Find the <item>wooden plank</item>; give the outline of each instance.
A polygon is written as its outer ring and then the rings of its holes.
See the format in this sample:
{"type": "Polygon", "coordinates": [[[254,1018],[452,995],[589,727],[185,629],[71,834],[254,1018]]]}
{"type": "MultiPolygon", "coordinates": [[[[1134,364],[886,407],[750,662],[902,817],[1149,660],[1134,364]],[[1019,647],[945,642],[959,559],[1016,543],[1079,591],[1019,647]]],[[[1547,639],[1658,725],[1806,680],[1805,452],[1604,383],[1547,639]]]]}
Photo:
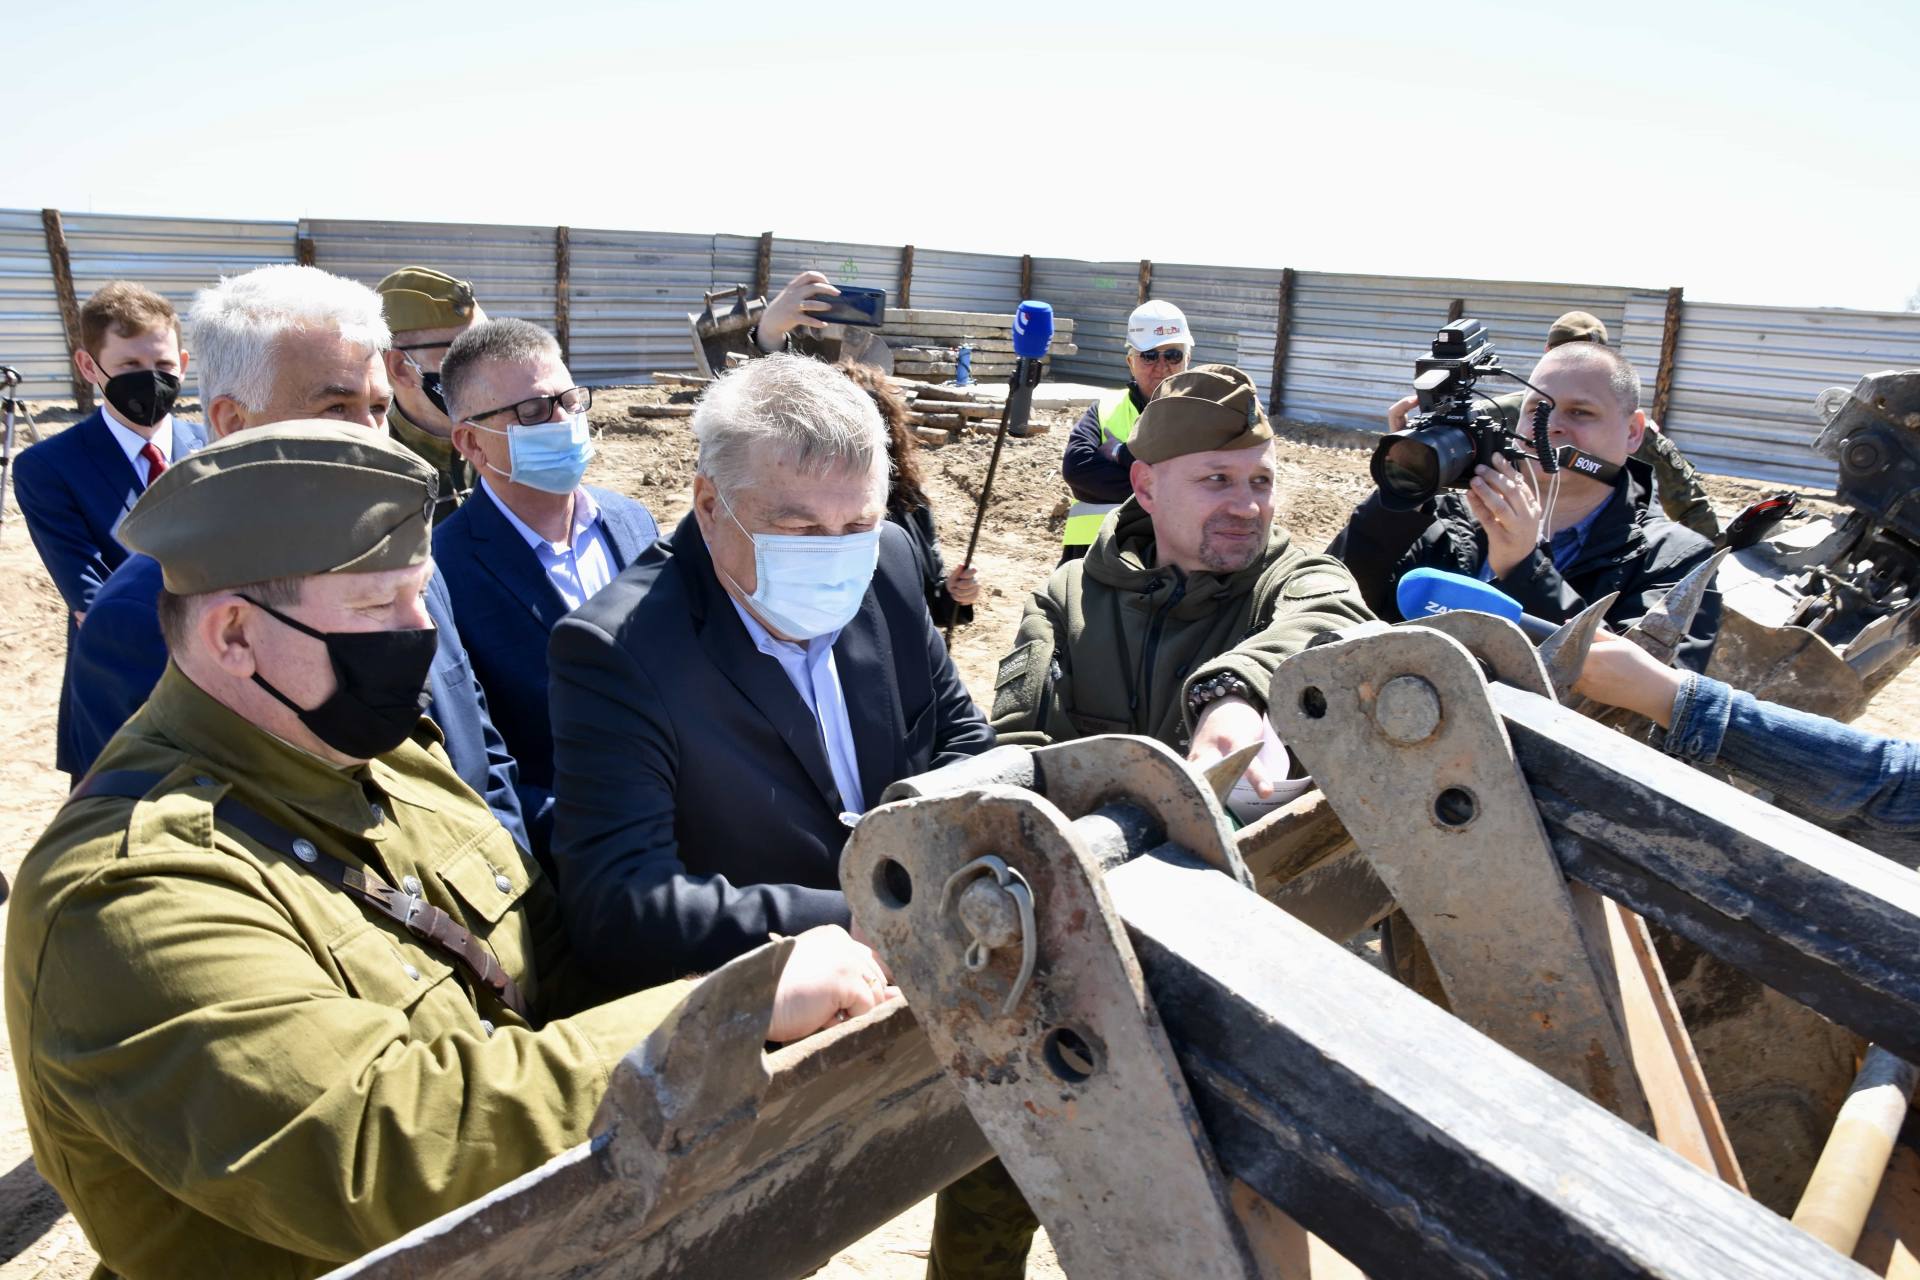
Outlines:
{"type": "Polygon", "coordinates": [[[696,375],[683,373],[676,371],[653,371],[649,376],[654,384],[687,387],[704,387],[711,384],[712,379],[696,375]]]}
{"type": "Polygon", "coordinates": [[[570,362],[570,230],[567,226],[557,226],[555,230],[555,337],[560,349],[563,363],[570,362]]]}
{"type": "Polygon", "coordinates": [[[1676,285],[1667,291],[1659,363],[1650,414],[1654,421],[1664,427],[1671,396],[1675,365],[1683,311],[1683,288],[1676,285]]]}
{"type": "Polygon", "coordinates": [[[1278,293],[1276,338],[1271,379],[1268,411],[1271,416],[1279,417],[1284,409],[1284,391],[1290,343],[1296,271],[1289,267],[1282,270],[1278,293]]]}
{"type": "Polygon", "coordinates": [[[81,377],[73,358],[83,345],[79,315],[79,305],[72,276],[70,254],[60,211],[53,208],[42,208],[42,219],[47,251],[53,275],[68,356],[68,371],[74,396],[82,413],[90,413],[94,406],[93,386],[81,377]]]}
{"type": "MultiPolygon", "coordinates": [[[[1003,331],[1010,330],[1013,313],[973,312],[891,307],[887,309],[885,326],[889,329],[902,325],[971,326],[996,327],[1003,331]]],[[[1056,317],[1056,335],[1073,333],[1075,322],[1071,317],[1056,317]]]]}
{"type": "Polygon", "coordinates": [[[989,403],[977,402],[939,401],[921,407],[924,412],[936,412],[971,419],[995,417],[1001,412],[999,406],[989,403]]]}
{"type": "Polygon", "coordinates": [[[649,419],[691,418],[696,406],[688,404],[634,404],[628,406],[628,415],[634,418],[649,419]]]}
{"type": "Polygon", "coordinates": [[[1562,868],[1575,878],[1830,1019],[1912,1061],[1920,1056],[1920,931],[1920,875],[1666,757],[1653,749],[1544,699],[1496,684],[1489,695],[1503,719],[1562,868]]]}
{"type": "Polygon", "coordinates": [[[1368,965],[1218,873],[1149,856],[1118,867],[1106,879],[1223,1167],[1368,1273],[1384,1277],[1581,1277],[1758,1278],[1865,1277],[1863,1271],[1368,965]]]}
{"type": "Polygon", "coordinates": [[[1904,1142],[1896,1146],[1853,1258],[1871,1271],[1890,1280],[1920,1280],[1920,1150],[1904,1142]]]}

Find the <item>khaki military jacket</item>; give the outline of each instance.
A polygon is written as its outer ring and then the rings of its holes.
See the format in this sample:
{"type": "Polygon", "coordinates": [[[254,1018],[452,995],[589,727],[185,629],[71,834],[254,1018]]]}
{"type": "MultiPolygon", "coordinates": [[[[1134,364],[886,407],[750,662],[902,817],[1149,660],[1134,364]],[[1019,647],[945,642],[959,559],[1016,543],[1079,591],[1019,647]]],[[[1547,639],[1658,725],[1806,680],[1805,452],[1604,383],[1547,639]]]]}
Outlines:
{"type": "Polygon", "coordinates": [[[397,749],[359,769],[339,770],[251,726],[170,666],[150,700],[104,750],[97,767],[165,775],[142,800],[98,796],[68,803],[24,861],[10,905],[5,963],[6,1019],[36,1164],[77,1216],[108,1271],[128,1276],[311,1276],[359,1255],[582,1142],[617,1061],[663,1019],[686,989],[681,983],[587,1008],[549,886],[448,764],[430,721],[397,749]],[[340,860],[421,895],[483,941],[517,983],[539,1026],[530,1026],[435,950],[282,854],[214,819],[214,805],[229,795],[340,860]]]}
{"type": "Polygon", "coordinates": [[[454,512],[469,495],[475,484],[474,469],[449,441],[406,419],[396,400],[389,405],[387,425],[394,438],[424,461],[436,472],[438,483],[433,522],[436,527],[454,512]]]}
{"type": "Polygon", "coordinates": [[[991,722],[999,741],[1030,745],[1114,732],[1149,735],[1179,750],[1185,750],[1193,728],[1185,693],[1196,682],[1230,671],[1263,700],[1274,669],[1315,635],[1372,618],[1346,568],[1332,557],[1302,553],[1276,525],[1262,557],[1237,574],[1193,573],[1157,566],[1151,516],[1130,498],[1102,527],[1086,558],[1061,565],[1028,603],[1011,653],[999,664],[991,722]]]}

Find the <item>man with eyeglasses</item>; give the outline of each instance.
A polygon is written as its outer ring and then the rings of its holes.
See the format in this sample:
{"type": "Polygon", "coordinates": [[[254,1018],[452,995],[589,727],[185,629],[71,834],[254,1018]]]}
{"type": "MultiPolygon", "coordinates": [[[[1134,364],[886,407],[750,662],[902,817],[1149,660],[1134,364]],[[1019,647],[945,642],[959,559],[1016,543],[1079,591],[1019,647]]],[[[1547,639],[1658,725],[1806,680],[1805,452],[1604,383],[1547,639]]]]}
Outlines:
{"type": "Polygon", "coordinates": [[[501,733],[519,766],[519,793],[535,854],[547,868],[553,805],[553,743],[549,717],[547,647],[551,629],[598,592],[659,537],[656,522],[644,504],[626,496],[580,484],[594,451],[588,423],[592,389],[575,386],[553,336],[523,320],[503,319],[475,325],[453,342],[439,368],[456,451],[480,477],[474,493],[434,534],[435,559],[451,593],[455,617],[501,733]]]}
{"type": "Polygon", "coordinates": [[[453,426],[442,389],[443,363],[455,339],[487,320],[470,283],[424,266],[407,266],[388,274],[376,287],[394,343],[382,357],[394,397],[387,417],[390,434],[434,469],[440,481],[433,520],[436,527],[456,511],[474,487],[474,471],[452,443],[453,426]]]}
{"type": "Polygon", "coordinates": [[[1171,302],[1152,300],[1137,306],[1128,320],[1126,358],[1131,381],[1126,389],[1109,394],[1088,409],[1072,430],[1063,457],[1062,474],[1075,498],[1064,525],[1062,563],[1083,557],[1094,541],[1103,521],[1133,494],[1130,475],[1134,459],[1127,445],[1137,420],[1163,380],[1188,366],[1194,343],[1184,314],[1171,302]]]}

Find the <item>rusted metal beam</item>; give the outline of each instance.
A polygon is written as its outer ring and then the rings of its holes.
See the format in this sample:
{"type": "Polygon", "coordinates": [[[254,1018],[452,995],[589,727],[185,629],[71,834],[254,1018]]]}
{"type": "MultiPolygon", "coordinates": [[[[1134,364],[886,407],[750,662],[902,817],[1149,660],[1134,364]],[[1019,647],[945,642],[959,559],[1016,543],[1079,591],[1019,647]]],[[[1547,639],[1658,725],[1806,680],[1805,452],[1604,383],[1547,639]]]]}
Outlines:
{"type": "Polygon", "coordinates": [[[770,291],[772,257],[774,233],[766,230],[760,237],[756,257],[754,297],[767,297],[770,291]]]}
{"type": "Polygon", "coordinates": [[[901,261],[897,291],[897,306],[904,309],[911,307],[911,294],[914,264],[915,248],[911,243],[902,247],[901,261]]]}
{"type": "Polygon", "coordinates": [[[555,227],[555,336],[561,352],[563,363],[571,363],[570,336],[570,279],[571,275],[570,228],[564,225],[555,227]]]}
{"type": "Polygon", "coordinates": [[[1671,398],[1675,366],[1683,312],[1683,288],[1676,286],[1667,290],[1658,368],[1650,415],[1664,431],[1671,398]]]}
{"type": "Polygon", "coordinates": [[[1275,418],[1283,413],[1285,402],[1285,380],[1288,362],[1296,273],[1291,267],[1282,269],[1278,290],[1274,357],[1270,384],[1268,413],[1275,418]]]}
{"type": "Polygon", "coordinates": [[[60,211],[54,208],[43,208],[41,212],[47,252],[53,276],[68,357],[68,371],[74,396],[82,413],[92,412],[93,404],[93,388],[80,374],[73,355],[83,348],[78,302],[71,270],[70,252],[60,211]]]}

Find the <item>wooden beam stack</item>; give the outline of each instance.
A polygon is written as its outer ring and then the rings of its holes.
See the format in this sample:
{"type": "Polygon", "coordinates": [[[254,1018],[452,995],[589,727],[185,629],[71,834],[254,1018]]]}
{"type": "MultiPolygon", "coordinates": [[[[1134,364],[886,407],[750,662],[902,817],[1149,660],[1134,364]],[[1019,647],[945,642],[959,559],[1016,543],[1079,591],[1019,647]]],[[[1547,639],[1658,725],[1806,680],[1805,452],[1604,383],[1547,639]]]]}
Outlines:
{"type": "MultiPolygon", "coordinates": [[[[960,346],[972,347],[971,374],[976,381],[1004,380],[1013,373],[1015,358],[1011,336],[1012,315],[899,308],[889,308],[881,335],[894,353],[896,376],[918,382],[947,382],[956,376],[960,346]]],[[[1058,317],[1050,355],[1076,354],[1073,320],[1058,317]]]]}

